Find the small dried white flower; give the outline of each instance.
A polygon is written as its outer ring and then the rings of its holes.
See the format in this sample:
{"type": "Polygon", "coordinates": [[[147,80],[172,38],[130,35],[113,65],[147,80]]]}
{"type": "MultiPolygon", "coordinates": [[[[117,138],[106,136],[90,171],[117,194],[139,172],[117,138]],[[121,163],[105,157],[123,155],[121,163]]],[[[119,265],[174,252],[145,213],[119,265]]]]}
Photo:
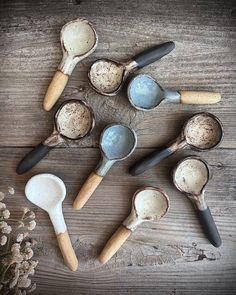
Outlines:
{"type": "Polygon", "coordinates": [[[5,198],[5,194],[2,192],[0,192],[0,201],[1,201],[5,198]]]}
{"type": "Polygon", "coordinates": [[[28,260],[32,258],[34,254],[33,250],[29,247],[25,249],[24,257],[26,259],[24,260],[28,260]]]}
{"type": "Polygon", "coordinates": [[[0,203],[0,210],[4,210],[6,207],[5,203],[1,202],[0,203]]]}
{"type": "Polygon", "coordinates": [[[15,189],[12,187],[8,187],[8,190],[9,194],[14,195],[15,193],[15,189]]]}
{"type": "Polygon", "coordinates": [[[29,222],[28,230],[32,231],[35,227],[36,225],[36,224],[35,220],[33,220],[29,222]]]}
{"type": "Polygon", "coordinates": [[[34,218],[36,217],[34,212],[32,211],[30,211],[27,217],[32,219],[36,219],[34,218]]]}
{"type": "Polygon", "coordinates": [[[3,235],[0,237],[0,245],[3,246],[7,243],[7,236],[3,235]]]}
{"type": "Polygon", "coordinates": [[[11,226],[9,225],[6,226],[2,228],[2,233],[6,234],[10,234],[12,230],[11,226]]]}
{"type": "Polygon", "coordinates": [[[30,293],[34,291],[35,289],[36,291],[36,283],[34,283],[34,285],[33,283],[29,289],[28,288],[28,293],[30,293]]]}
{"type": "Polygon", "coordinates": [[[27,276],[23,276],[19,278],[17,286],[19,288],[27,288],[31,285],[31,281],[27,276]]]}
{"type": "Polygon", "coordinates": [[[24,237],[23,233],[19,233],[16,238],[16,240],[19,244],[20,243],[23,241],[24,237]]]}
{"type": "Polygon", "coordinates": [[[7,226],[8,225],[5,221],[1,221],[0,224],[0,229],[1,229],[7,226]]]}
{"type": "Polygon", "coordinates": [[[2,214],[4,219],[8,219],[10,216],[10,211],[6,209],[2,212],[2,214]]]}
{"type": "Polygon", "coordinates": [[[20,251],[20,244],[18,243],[14,243],[11,247],[11,252],[13,253],[17,253],[15,252],[19,253],[20,251]]]}
{"type": "Polygon", "coordinates": [[[24,239],[29,236],[29,232],[24,232],[23,235],[23,239],[24,239]]]}
{"type": "Polygon", "coordinates": [[[19,223],[18,228],[24,227],[24,225],[25,227],[24,222],[20,221],[17,223],[19,223]]]}
{"type": "Polygon", "coordinates": [[[27,207],[24,207],[23,210],[24,215],[25,214],[31,210],[27,207]]]}
{"type": "Polygon", "coordinates": [[[10,264],[19,263],[21,263],[24,259],[23,255],[20,253],[15,253],[17,254],[13,254],[11,258],[10,264]]]}

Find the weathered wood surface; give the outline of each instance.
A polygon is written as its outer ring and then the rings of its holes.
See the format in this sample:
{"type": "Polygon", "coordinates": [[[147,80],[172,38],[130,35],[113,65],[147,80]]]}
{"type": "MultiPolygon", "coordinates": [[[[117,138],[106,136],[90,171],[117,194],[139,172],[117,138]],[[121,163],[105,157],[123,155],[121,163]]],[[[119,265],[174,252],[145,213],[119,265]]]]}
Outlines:
{"type": "Polygon", "coordinates": [[[66,152],[63,148],[52,151],[49,156],[30,172],[20,177],[15,175],[14,169],[22,154],[29,149],[0,149],[2,158],[0,166],[0,170],[5,172],[4,182],[0,188],[5,191],[8,186],[14,186],[16,190],[16,197],[9,197],[8,202],[11,208],[17,213],[21,206],[30,205],[24,197],[24,185],[29,177],[34,174],[47,171],[54,173],[64,179],[68,190],[67,196],[64,202],[64,211],[65,217],[79,261],[79,269],[75,274],[71,274],[63,265],[54,235],[47,214],[32,206],[36,212],[38,223],[36,228],[35,235],[39,242],[36,252],[36,256],[40,261],[35,278],[38,283],[37,294],[62,294],[66,290],[72,294],[108,294],[112,293],[121,294],[127,293],[136,294],[161,294],[168,293],[193,294],[198,291],[202,294],[232,294],[235,288],[236,264],[235,248],[236,238],[236,205],[235,200],[236,162],[233,151],[218,150],[205,153],[204,158],[208,160],[213,176],[206,189],[206,197],[223,241],[222,247],[217,249],[210,245],[202,232],[191,203],[187,198],[176,190],[172,184],[169,177],[172,168],[183,155],[194,154],[189,151],[177,154],[164,161],[160,166],[138,177],[126,177],[128,166],[137,158],[148,151],[140,149],[129,160],[115,165],[83,209],[79,212],[72,209],[72,204],[75,197],[84,180],[96,164],[99,158],[99,151],[94,149],[78,149],[72,148],[66,152]],[[156,224],[145,224],[141,225],[112,260],[106,265],[102,267],[96,259],[98,254],[108,238],[129,213],[132,195],[141,185],[152,185],[161,187],[170,195],[171,209],[163,220],[156,224]]]}
{"type": "Polygon", "coordinates": [[[234,294],[236,289],[236,202],[235,198],[236,168],[235,110],[236,88],[236,7],[234,1],[148,1],[76,1],[72,0],[58,1],[0,1],[0,30],[1,34],[0,53],[0,100],[0,190],[5,191],[9,185],[16,188],[16,197],[8,196],[7,201],[15,215],[23,205],[30,205],[24,197],[24,185],[31,175],[42,172],[55,173],[65,181],[68,191],[64,204],[65,217],[80,264],[78,271],[72,275],[63,265],[52,228],[47,215],[35,207],[38,224],[34,235],[39,241],[35,255],[40,260],[35,277],[38,284],[35,294],[130,294],[234,294]],[[73,144],[68,142],[68,148],[55,149],[30,172],[22,176],[15,175],[15,167],[23,155],[33,146],[48,135],[52,129],[52,119],[55,109],[49,113],[42,111],[42,99],[61,57],[59,42],[59,32],[62,24],[77,17],[85,17],[93,22],[99,35],[99,43],[96,52],[76,67],[61,101],[71,97],[82,98],[89,102],[95,111],[97,125],[92,135],[84,140],[73,144]],[[137,158],[149,152],[150,148],[163,144],[177,135],[185,118],[195,112],[206,109],[219,116],[224,125],[225,137],[220,148],[200,155],[209,162],[214,174],[206,190],[207,200],[223,240],[221,249],[216,249],[208,243],[202,232],[190,202],[175,189],[170,180],[170,170],[184,154],[195,154],[190,150],[182,151],[166,160],[159,166],[138,177],[132,177],[127,174],[128,167],[137,158]],[[123,60],[151,45],[168,40],[176,41],[176,49],[167,57],[143,70],[157,79],[161,85],[175,89],[189,89],[218,91],[222,93],[222,102],[213,106],[161,106],[155,111],[148,113],[138,112],[129,106],[124,92],[113,98],[102,97],[89,88],[86,74],[91,62],[102,56],[123,60]],[[100,132],[105,125],[118,120],[131,125],[138,133],[138,148],[131,158],[114,166],[83,210],[77,212],[72,209],[73,200],[82,184],[99,159],[98,142],[100,132]],[[148,184],[162,187],[170,196],[171,210],[159,224],[144,224],[136,231],[112,260],[106,266],[100,266],[96,258],[108,238],[128,214],[132,195],[137,188],[148,184]]]}

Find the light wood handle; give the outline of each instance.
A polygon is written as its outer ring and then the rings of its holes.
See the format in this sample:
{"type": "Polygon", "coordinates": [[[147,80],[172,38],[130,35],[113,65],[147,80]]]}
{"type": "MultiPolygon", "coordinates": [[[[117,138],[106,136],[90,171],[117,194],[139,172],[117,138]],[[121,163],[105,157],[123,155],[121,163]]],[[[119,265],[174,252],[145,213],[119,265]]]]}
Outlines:
{"type": "Polygon", "coordinates": [[[181,98],[180,99],[182,104],[213,104],[218,103],[221,99],[221,94],[219,93],[203,91],[180,91],[181,98]]]}
{"type": "Polygon", "coordinates": [[[133,232],[125,227],[126,226],[121,225],[108,241],[100,254],[98,260],[103,264],[105,264],[120,248],[123,244],[128,238],[131,234],[133,232]]]}
{"type": "Polygon", "coordinates": [[[85,204],[94,192],[100,183],[102,181],[103,177],[96,174],[97,173],[92,172],[89,176],[86,181],[83,185],[78,194],[73,204],[73,208],[77,209],[81,209],[85,204]]]}
{"type": "Polygon", "coordinates": [[[65,74],[58,70],[54,75],[54,76],[47,90],[46,94],[44,98],[43,104],[43,108],[47,111],[51,110],[51,109],[57,101],[61,95],[68,81],[69,76],[65,74]]]}
{"type": "Polygon", "coordinates": [[[57,235],[57,238],[59,246],[60,249],[64,260],[65,265],[72,271],[76,271],[78,267],[78,261],[73,248],[71,242],[68,232],[68,231],[63,232],[65,233],[61,233],[57,235]]]}

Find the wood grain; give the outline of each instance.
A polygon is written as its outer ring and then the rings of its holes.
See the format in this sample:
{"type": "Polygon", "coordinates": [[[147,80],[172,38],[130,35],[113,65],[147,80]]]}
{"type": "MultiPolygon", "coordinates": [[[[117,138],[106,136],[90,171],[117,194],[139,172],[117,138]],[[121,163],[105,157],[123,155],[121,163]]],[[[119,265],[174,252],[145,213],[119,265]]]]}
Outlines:
{"type": "Polygon", "coordinates": [[[15,196],[7,195],[7,200],[13,216],[19,214],[20,208],[27,205],[36,211],[37,225],[34,234],[38,241],[35,257],[40,260],[34,277],[38,286],[34,294],[44,295],[77,294],[140,294],[229,295],[236,293],[236,201],[235,197],[236,185],[236,138],[235,134],[236,126],[236,22],[234,1],[213,0],[135,1],[96,0],[92,1],[68,0],[35,1],[25,0],[2,0],[0,4],[0,73],[0,190],[6,192],[9,185],[17,190],[15,196]],[[54,150],[30,172],[20,176],[15,173],[16,164],[30,149],[49,135],[52,130],[53,115],[56,108],[49,112],[43,110],[42,103],[48,86],[62,56],[59,37],[61,27],[67,22],[78,17],[85,17],[94,24],[99,38],[98,47],[94,53],[77,65],[59,102],[71,98],[85,99],[95,111],[96,126],[92,135],[78,142],[68,142],[62,147],[54,150]],[[162,86],[179,90],[213,91],[221,93],[222,99],[219,104],[207,106],[175,105],[160,105],[156,110],[146,113],[135,110],[129,104],[124,90],[114,98],[103,97],[94,92],[88,85],[87,71],[92,62],[101,57],[111,58],[117,60],[126,60],[149,46],[173,39],[177,47],[170,55],[140,71],[154,77],[162,86]],[[130,176],[127,172],[130,165],[156,147],[168,142],[177,136],[185,119],[196,112],[206,110],[218,116],[224,124],[225,137],[220,147],[210,152],[198,153],[188,150],[181,151],[162,162],[159,166],[137,177],[130,176]],[[43,172],[53,173],[64,179],[68,191],[63,207],[69,233],[79,261],[78,272],[72,273],[64,266],[54,233],[47,214],[30,204],[24,196],[24,186],[30,176],[43,172]],[[183,155],[200,154],[210,165],[213,175],[206,189],[206,198],[223,241],[222,247],[218,249],[209,244],[202,231],[190,201],[175,189],[171,182],[171,169],[183,155]],[[98,142],[100,133],[107,123],[122,122],[134,128],[138,136],[138,148],[130,158],[114,165],[86,206],[78,212],[72,208],[74,198],[88,175],[95,167],[99,158],[98,142]],[[129,213],[132,194],[142,185],[161,186],[170,197],[170,212],[158,223],[144,224],[137,229],[113,258],[104,267],[96,259],[107,240],[129,213]]]}
{"type": "Polygon", "coordinates": [[[202,230],[192,205],[188,199],[174,188],[170,177],[172,168],[184,155],[199,154],[188,150],[182,151],[163,161],[159,166],[148,171],[141,176],[133,177],[127,174],[128,168],[136,159],[150,151],[146,149],[138,149],[132,157],[113,166],[94,195],[84,208],[78,212],[72,208],[74,197],[89,173],[95,166],[99,157],[98,149],[83,148],[55,149],[31,171],[21,176],[17,176],[14,171],[16,164],[29,149],[17,148],[0,148],[1,157],[0,171],[4,171],[4,183],[1,182],[0,189],[5,192],[8,186],[14,186],[16,190],[16,197],[7,196],[7,202],[17,215],[21,207],[28,205],[36,211],[37,226],[34,234],[39,243],[36,250],[36,258],[40,260],[35,277],[38,284],[37,294],[63,294],[64,290],[76,295],[79,288],[81,294],[113,294],[122,294],[127,290],[132,294],[162,294],[168,292],[174,292],[182,294],[194,294],[200,292],[204,294],[233,294],[235,289],[236,261],[235,251],[236,239],[236,202],[235,198],[236,170],[235,150],[220,149],[200,154],[209,164],[213,175],[206,189],[206,198],[223,241],[222,246],[218,249],[210,245],[202,230]],[[79,261],[79,267],[76,273],[72,275],[64,266],[50,222],[46,213],[30,204],[24,196],[24,186],[30,176],[43,172],[55,173],[64,180],[67,188],[67,195],[63,205],[63,209],[71,240],[79,261]],[[159,186],[166,191],[170,199],[170,209],[167,215],[158,223],[144,224],[137,229],[118,252],[105,266],[101,266],[97,258],[105,243],[120,224],[129,214],[132,196],[135,191],[143,185],[159,186]]]}

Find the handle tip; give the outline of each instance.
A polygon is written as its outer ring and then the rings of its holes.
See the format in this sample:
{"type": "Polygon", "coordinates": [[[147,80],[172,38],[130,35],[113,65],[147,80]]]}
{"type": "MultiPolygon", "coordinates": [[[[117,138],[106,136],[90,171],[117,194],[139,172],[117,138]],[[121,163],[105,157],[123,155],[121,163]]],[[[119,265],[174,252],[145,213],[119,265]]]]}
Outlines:
{"type": "Polygon", "coordinates": [[[21,175],[25,173],[24,169],[22,169],[22,168],[19,164],[16,169],[16,173],[19,175],[21,175]]]}
{"type": "Polygon", "coordinates": [[[98,258],[98,260],[102,265],[106,264],[109,259],[108,259],[101,253],[98,258]]]}
{"type": "Polygon", "coordinates": [[[75,200],[73,204],[73,208],[77,210],[79,210],[83,208],[84,204],[81,202],[79,201],[81,200],[75,200]]]}
{"type": "Polygon", "coordinates": [[[43,108],[45,111],[49,111],[53,108],[52,107],[48,102],[44,100],[43,104],[43,108]]]}
{"type": "Polygon", "coordinates": [[[74,263],[69,265],[68,266],[69,269],[74,272],[77,271],[78,267],[78,260],[74,261],[74,263]]]}
{"type": "Polygon", "coordinates": [[[128,171],[130,175],[135,176],[136,176],[142,173],[143,172],[138,170],[140,169],[137,169],[135,165],[133,166],[131,166],[128,171]]]}
{"type": "Polygon", "coordinates": [[[212,245],[217,248],[219,248],[222,244],[222,240],[220,238],[217,240],[211,241],[212,245]]]}

